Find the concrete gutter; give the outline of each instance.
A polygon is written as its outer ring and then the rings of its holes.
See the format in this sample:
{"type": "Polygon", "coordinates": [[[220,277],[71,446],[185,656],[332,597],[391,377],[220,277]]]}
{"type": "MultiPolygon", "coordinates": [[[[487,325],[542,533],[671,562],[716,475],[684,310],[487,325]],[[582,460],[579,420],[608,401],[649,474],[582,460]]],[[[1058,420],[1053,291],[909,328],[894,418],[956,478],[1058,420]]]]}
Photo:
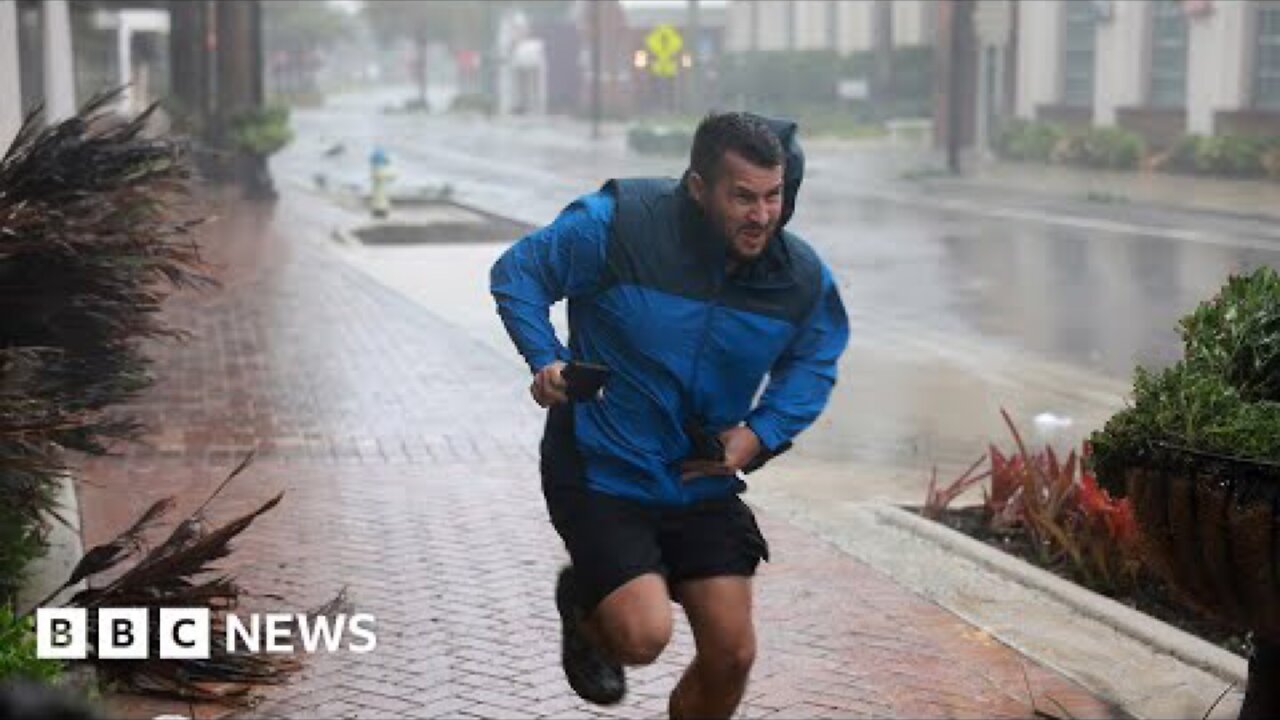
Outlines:
{"type": "Polygon", "coordinates": [[[1063,674],[1135,718],[1202,718],[1223,692],[1230,689],[1208,718],[1235,718],[1239,711],[1247,669],[1245,660],[1201,639],[1057,577],[1008,554],[886,502],[817,503],[778,491],[754,488],[745,496],[752,504],[813,533],[910,590],[942,606],[1031,659],[1063,674]]]}

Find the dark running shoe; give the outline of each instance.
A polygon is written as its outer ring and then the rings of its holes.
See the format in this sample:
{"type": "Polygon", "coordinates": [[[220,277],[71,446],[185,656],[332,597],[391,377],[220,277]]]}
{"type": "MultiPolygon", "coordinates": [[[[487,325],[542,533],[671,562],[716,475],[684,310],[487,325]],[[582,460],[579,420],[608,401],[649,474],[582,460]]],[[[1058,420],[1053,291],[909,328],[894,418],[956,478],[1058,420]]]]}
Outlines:
{"type": "Polygon", "coordinates": [[[598,705],[614,705],[622,699],[626,691],[625,675],[622,666],[610,660],[588,639],[581,629],[580,624],[583,615],[574,599],[575,594],[573,568],[567,565],[559,574],[556,590],[556,603],[562,623],[562,666],[569,685],[583,699],[598,705]]]}

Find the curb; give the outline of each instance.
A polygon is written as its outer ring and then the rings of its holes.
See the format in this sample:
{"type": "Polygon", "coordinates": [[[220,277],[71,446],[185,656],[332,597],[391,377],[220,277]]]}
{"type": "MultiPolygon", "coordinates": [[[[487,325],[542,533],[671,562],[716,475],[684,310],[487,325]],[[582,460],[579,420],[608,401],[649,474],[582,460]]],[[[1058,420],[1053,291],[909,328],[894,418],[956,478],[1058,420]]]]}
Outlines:
{"type": "MultiPolygon", "coordinates": [[[[17,595],[17,606],[21,609],[31,608],[67,580],[84,553],[82,535],[80,508],[74,480],[69,473],[62,473],[58,480],[56,509],[61,520],[49,517],[50,528],[47,551],[27,564],[25,582],[17,595]]],[[[66,589],[50,600],[53,605],[65,603],[70,597],[87,586],[85,582],[81,582],[66,589]]]]}
{"type": "MultiPolygon", "coordinates": [[[[30,562],[26,568],[26,577],[16,597],[17,607],[20,611],[35,612],[38,604],[68,579],[84,554],[80,505],[74,477],[69,473],[61,473],[58,479],[56,511],[59,517],[49,517],[50,528],[47,551],[30,562]]],[[[98,670],[92,663],[73,661],[64,663],[63,686],[84,697],[99,691],[100,686],[98,670]]],[[[49,606],[64,606],[72,596],[88,587],[87,581],[82,580],[47,600],[49,606]]]]}
{"type": "Polygon", "coordinates": [[[958,554],[1012,580],[1053,596],[1082,614],[1181,661],[1243,688],[1247,680],[1247,661],[1209,642],[1106,597],[1095,593],[949,528],[893,505],[874,504],[867,507],[877,519],[958,554]]]}

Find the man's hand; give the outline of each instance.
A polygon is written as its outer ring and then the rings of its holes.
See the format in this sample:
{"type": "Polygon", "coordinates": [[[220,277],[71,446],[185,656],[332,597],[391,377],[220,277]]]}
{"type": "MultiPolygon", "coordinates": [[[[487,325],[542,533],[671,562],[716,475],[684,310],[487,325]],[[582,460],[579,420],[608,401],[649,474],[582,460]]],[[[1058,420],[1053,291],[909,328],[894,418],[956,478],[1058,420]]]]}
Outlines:
{"type": "Polygon", "coordinates": [[[752,429],[746,425],[740,425],[724,431],[718,436],[725,449],[723,462],[704,460],[695,460],[685,461],[681,467],[682,472],[681,479],[687,481],[705,476],[731,475],[735,474],[749,463],[762,450],[762,444],[752,429]]]}
{"type": "Polygon", "coordinates": [[[538,371],[535,375],[530,387],[530,391],[533,398],[541,407],[546,408],[558,404],[568,402],[568,397],[566,393],[567,385],[561,373],[566,364],[561,361],[553,361],[538,371]]]}

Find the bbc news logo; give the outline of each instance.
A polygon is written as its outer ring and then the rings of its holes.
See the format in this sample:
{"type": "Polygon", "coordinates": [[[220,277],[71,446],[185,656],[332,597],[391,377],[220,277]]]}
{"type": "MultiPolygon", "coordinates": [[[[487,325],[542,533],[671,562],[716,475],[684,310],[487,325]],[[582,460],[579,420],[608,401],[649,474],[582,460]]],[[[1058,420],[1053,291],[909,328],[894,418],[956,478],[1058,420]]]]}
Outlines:
{"type": "MultiPolygon", "coordinates": [[[[369,653],[376,649],[375,617],[365,613],[315,617],[304,614],[266,613],[243,616],[228,613],[224,619],[224,646],[230,654],[238,652],[293,654],[300,648],[308,653],[345,651],[357,654],[369,653]]],[[[112,660],[142,660],[151,657],[150,610],[146,608],[103,608],[96,610],[97,634],[94,652],[96,658],[112,660]]],[[[212,634],[211,613],[207,608],[163,608],[158,610],[158,658],[163,659],[209,659],[212,634]]],[[[83,660],[89,655],[89,634],[88,611],[82,608],[42,608],[37,610],[37,654],[40,659],[83,660]]]]}

